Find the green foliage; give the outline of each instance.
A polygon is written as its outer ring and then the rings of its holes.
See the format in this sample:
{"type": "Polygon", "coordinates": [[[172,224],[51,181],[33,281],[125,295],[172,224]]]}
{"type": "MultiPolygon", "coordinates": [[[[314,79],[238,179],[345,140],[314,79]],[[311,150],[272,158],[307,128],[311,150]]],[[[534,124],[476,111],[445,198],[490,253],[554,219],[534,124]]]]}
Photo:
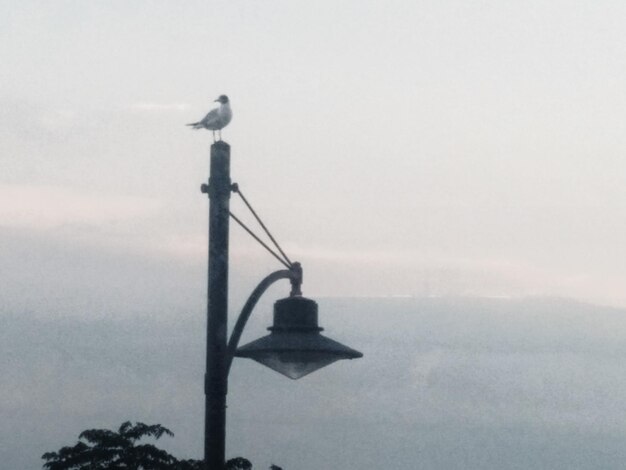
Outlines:
{"type": "Polygon", "coordinates": [[[235,458],[231,459],[226,462],[226,470],[252,470],[252,465],[250,461],[244,458],[240,457],[235,458]]]}
{"type": "Polygon", "coordinates": [[[164,434],[174,436],[170,430],[158,424],[154,425],[147,425],[143,423],[124,422],[119,428],[117,432],[103,429],[94,429],[83,431],[79,436],[79,441],[73,446],[62,447],[58,452],[47,452],[41,457],[46,461],[44,468],[51,470],[202,470],[201,461],[193,460],[180,460],[151,444],[139,444],[138,441],[146,437],[158,439],[164,434]]]}
{"type": "MultiPolygon", "coordinates": [[[[204,470],[203,462],[199,460],[180,460],[163,450],[151,444],[139,444],[140,439],[148,437],[158,439],[164,435],[175,436],[172,432],[159,424],[153,425],[147,425],[139,422],[134,425],[127,421],[122,424],[117,431],[102,429],[85,430],[79,436],[79,441],[73,446],[62,447],[58,452],[46,452],[42,457],[46,462],[43,467],[48,470],[204,470]]],[[[252,465],[250,461],[240,456],[226,461],[225,470],[252,470],[252,465]]],[[[283,470],[279,467],[272,465],[271,470],[283,470]]]]}

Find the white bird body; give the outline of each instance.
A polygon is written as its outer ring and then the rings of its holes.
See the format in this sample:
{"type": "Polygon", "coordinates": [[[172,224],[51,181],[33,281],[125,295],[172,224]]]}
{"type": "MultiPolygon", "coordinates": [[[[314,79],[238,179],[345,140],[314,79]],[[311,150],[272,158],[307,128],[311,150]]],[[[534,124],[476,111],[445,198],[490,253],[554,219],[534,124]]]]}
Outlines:
{"type": "MultiPolygon", "coordinates": [[[[228,97],[222,94],[216,101],[220,103],[220,106],[212,110],[201,120],[197,122],[187,124],[188,126],[192,126],[193,129],[205,129],[213,131],[220,131],[229,124],[232,118],[232,112],[228,97]]],[[[220,140],[221,138],[221,131],[220,133],[220,140]]]]}

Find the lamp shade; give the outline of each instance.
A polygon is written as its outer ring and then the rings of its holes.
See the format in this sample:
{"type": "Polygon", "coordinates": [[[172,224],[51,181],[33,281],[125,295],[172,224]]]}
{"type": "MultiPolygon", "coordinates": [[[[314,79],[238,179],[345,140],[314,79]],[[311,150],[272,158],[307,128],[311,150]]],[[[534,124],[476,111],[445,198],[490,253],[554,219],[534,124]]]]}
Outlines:
{"type": "Polygon", "coordinates": [[[363,357],[361,353],[342,344],[319,334],[324,329],[318,326],[318,307],[316,301],[298,296],[294,296],[276,301],[274,308],[274,325],[268,328],[270,334],[245,345],[237,349],[235,356],[249,358],[254,360],[292,379],[298,379],[312,372],[341,359],[353,359],[363,357]]]}

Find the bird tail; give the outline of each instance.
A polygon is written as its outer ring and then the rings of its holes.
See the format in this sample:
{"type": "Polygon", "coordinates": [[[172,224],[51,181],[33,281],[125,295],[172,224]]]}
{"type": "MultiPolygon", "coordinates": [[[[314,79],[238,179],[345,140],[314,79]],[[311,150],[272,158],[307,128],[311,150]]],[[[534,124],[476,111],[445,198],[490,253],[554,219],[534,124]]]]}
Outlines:
{"type": "Polygon", "coordinates": [[[200,129],[202,126],[200,122],[197,122],[193,123],[189,123],[185,125],[188,126],[192,126],[194,130],[195,129],[200,129]]]}

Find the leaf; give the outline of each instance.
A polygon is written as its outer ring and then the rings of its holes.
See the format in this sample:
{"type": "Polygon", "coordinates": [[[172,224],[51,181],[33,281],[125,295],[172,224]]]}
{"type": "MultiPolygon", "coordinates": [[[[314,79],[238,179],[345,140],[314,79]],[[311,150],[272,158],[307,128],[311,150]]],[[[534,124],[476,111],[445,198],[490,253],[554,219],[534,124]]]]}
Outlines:
{"type": "Polygon", "coordinates": [[[250,461],[242,457],[237,457],[227,461],[225,466],[226,470],[252,470],[252,465],[250,461]]]}

